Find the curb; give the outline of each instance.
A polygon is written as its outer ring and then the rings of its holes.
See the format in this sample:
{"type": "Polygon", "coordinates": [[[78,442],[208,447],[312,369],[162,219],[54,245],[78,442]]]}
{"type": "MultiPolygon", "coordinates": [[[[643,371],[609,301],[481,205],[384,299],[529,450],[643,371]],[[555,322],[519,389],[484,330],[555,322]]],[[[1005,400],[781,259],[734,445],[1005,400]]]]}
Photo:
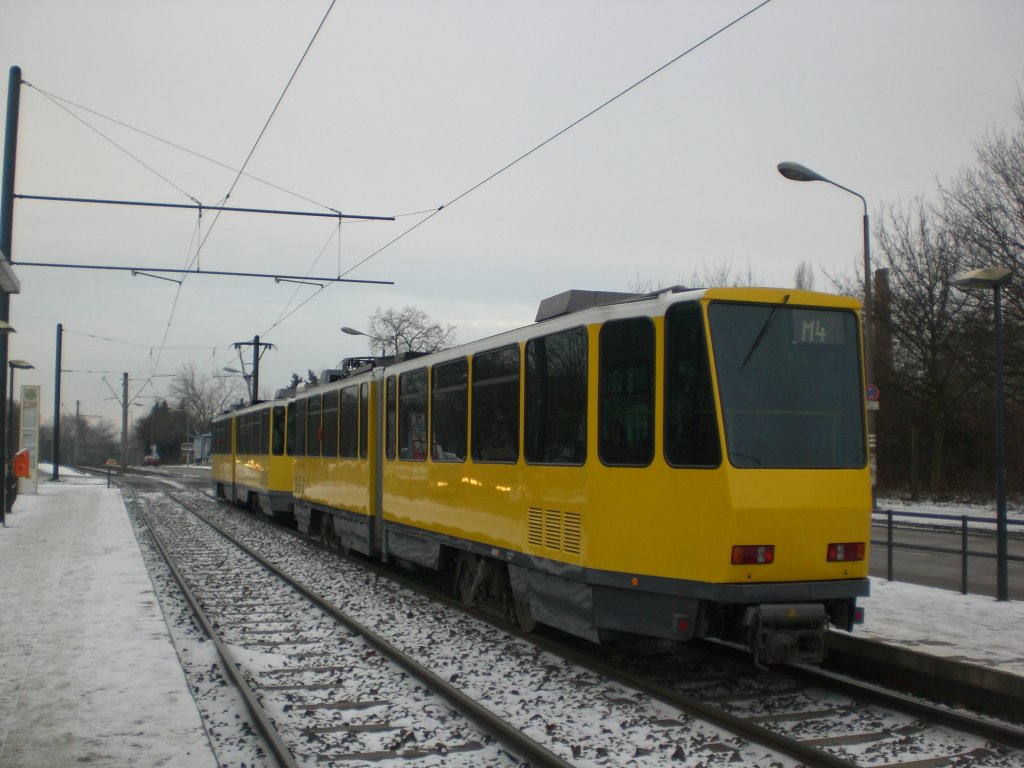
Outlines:
{"type": "Polygon", "coordinates": [[[829,655],[825,666],[836,671],[851,670],[862,678],[867,676],[888,682],[905,681],[911,690],[929,694],[954,706],[967,705],[987,711],[999,711],[1020,717],[1020,712],[1024,711],[1024,677],[976,664],[945,658],[874,640],[861,638],[838,632],[830,632],[828,638],[829,655]]]}

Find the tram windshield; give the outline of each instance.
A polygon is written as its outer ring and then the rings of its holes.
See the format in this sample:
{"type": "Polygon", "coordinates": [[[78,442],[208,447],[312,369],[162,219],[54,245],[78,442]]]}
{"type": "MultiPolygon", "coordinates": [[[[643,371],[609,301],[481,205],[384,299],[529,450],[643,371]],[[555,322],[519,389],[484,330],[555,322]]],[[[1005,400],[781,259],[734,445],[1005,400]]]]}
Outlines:
{"type": "Polygon", "coordinates": [[[852,311],[791,306],[711,302],[708,313],[729,462],[739,468],[862,468],[866,459],[857,317],[852,311]]]}

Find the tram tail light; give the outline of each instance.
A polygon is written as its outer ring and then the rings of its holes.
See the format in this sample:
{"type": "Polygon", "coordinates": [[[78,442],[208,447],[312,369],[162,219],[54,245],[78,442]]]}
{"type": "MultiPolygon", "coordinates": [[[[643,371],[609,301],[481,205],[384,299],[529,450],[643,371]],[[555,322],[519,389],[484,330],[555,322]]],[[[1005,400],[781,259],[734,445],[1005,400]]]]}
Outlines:
{"type": "Polygon", "coordinates": [[[732,557],[731,562],[735,565],[746,565],[769,564],[774,563],[774,545],[737,545],[732,548],[732,557]]]}
{"type": "Polygon", "coordinates": [[[832,543],[828,545],[827,552],[827,558],[828,562],[851,562],[864,560],[866,546],[864,542],[858,542],[854,543],[832,543]]]}

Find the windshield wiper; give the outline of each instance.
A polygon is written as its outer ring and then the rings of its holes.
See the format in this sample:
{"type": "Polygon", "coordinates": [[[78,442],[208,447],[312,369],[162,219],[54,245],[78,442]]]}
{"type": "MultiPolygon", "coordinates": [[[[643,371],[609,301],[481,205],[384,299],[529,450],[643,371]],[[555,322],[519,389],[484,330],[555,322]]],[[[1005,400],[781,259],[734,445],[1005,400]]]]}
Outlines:
{"type": "Polygon", "coordinates": [[[779,311],[782,307],[788,303],[790,295],[786,293],[781,304],[773,306],[770,312],[737,372],[738,373],[742,371],[762,342],[779,311]]]}

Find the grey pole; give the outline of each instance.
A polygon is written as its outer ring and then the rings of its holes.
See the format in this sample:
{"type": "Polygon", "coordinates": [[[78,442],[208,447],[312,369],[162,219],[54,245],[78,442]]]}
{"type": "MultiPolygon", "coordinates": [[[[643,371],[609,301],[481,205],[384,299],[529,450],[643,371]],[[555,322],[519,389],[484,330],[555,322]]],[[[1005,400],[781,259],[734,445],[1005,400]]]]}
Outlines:
{"type": "MultiPolygon", "coordinates": [[[[14,187],[20,102],[21,68],[13,65],[9,71],[6,113],[6,123],[3,158],[2,179],[0,183],[0,257],[12,261],[14,187]]],[[[0,409],[0,436],[5,436],[0,442],[0,516],[0,523],[6,524],[2,514],[7,505],[7,474],[10,470],[6,438],[9,426],[5,409],[0,409]]],[[[0,393],[7,390],[7,367],[9,343],[8,334],[0,334],[0,393]]],[[[6,324],[9,320],[10,295],[0,292],[0,319],[6,324]]]]}
{"type": "Polygon", "coordinates": [[[1013,278],[1013,270],[1005,267],[985,267],[958,274],[952,281],[952,285],[966,289],[989,288],[993,289],[994,311],[994,366],[996,458],[996,510],[997,532],[997,601],[1009,601],[1008,580],[1008,541],[1006,495],[1005,426],[1005,396],[1003,384],[1001,300],[1001,288],[1013,278]]]}
{"type": "Polygon", "coordinates": [[[259,371],[260,343],[259,336],[255,335],[253,339],[253,357],[252,380],[251,404],[254,405],[259,401],[259,371]]]}
{"type": "Polygon", "coordinates": [[[58,322],[56,332],[55,386],[54,399],[53,440],[52,475],[51,480],[55,482],[59,480],[60,432],[61,375],[62,361],[62,324],[58,322]]]}
{"type": "Polygon", "coordinates": [[[1009,601],[1008,580],[1008,532],[1007,521],[1005,441],[1005,395],[1003,385],[1001,299],[1001,284],[997,283],[993,286],[994,299],[995,351],[994,355],[996,411],[996,461],[997,525],[997,601],[1009,601]]]}
{"type": "Polygon", "coordinates": [[[122,420],[121,443],[121,468],[123,473],[127,473],[128,450],[128,373],[124,372],[122,376],[122,420]]]}
{"type": "MultiPolygon", "coordinates": [[[[863,206],[863,247],[864,291],[864,362],[866,385],[874,384],[873,293],[870,250],[870,228],[867,201],[863,195],[832,180],[800,164],[789,161],[778,163],[777,170],[787,179],[798,181],[822,181],[849,193],[860,199],[863,206]]],[[[876,419],[874,410],[867,410],[867,416],[869,461],[871,468],[872,490],[872,508],[875,506],[875,485],[877,473],[876,460],[876,419]]]]}

